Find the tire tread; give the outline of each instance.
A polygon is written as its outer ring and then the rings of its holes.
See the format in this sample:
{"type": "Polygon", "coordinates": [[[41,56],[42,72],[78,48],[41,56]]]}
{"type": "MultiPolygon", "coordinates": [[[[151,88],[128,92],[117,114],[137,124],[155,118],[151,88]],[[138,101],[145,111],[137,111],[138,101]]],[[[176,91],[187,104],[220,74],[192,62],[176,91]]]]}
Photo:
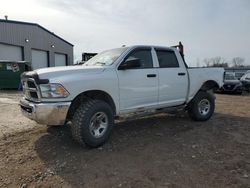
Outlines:
{"type": "MultiPolygon", "coordinates": [[[[97,144],[90,141],[86,135],[84,137],[84,132],[87,127],[84,123],[85,118],[88,116],[88,112],[97,105],[105,105],[109,107],[110,109],[110,111],[112,111],[109,105],[105,102],[100,100],[93,99],[89,99],[85,101],[76,109],[76,110],[73,117],[71,127],[71,131],[73,139],[81,145],[83,146],[86,145],[92,147],[96,147],[102,144],[97,144]]],[[[110,125],[112,129],[113,123],[114,122],[110,122],[110,125]]]]}

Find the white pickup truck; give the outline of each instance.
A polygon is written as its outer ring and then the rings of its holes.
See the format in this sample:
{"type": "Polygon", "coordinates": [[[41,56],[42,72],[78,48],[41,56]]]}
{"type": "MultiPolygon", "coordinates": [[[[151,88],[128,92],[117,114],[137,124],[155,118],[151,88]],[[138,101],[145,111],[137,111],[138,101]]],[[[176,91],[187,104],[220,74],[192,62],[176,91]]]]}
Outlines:
{"type": "Polygon", "coordinates": [[[20,101],[20,106],[22,111],[25,116],[41,124],[54,125],[63,125],[69,122],[73,137],[78,143],[87,145],[91,147],[96,147],[103,144],[108,138],[114,124],[114,119],[125,115],[142,113],[150,111],[159,112],[177,109],[185,109],[193,120],[200,121],[208,120],[212,116],[215,106],[215,98],[212,91],[219,88],[223,85],[223,79],[224,69],[220,68],[188,68],[182,57],[177,49],[157,46],[132,46],[113,49],[100,53],[82,65],[76,66],[46,68],[24,73],[21,77],[23,86],[24,96],[20,101]]]}

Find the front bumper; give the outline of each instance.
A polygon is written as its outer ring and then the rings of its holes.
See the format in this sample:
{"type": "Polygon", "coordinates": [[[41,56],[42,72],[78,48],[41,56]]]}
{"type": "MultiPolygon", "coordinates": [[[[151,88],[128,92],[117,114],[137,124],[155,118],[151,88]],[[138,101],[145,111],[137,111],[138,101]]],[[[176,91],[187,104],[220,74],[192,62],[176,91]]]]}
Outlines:
{"type": "Polygon", "coordinates": [[[221,89],[222,91],[229,92],[233,92],[242,91],[243,89],[242,85],[236,85],[224,84],[221,89]]]}
{"type": "Polygon", "coordinates": [[[65,102],[45,103],[39,103],[31,102],[23,98],[23,99],[20,100],[20,105],[23,115],[30,119],[35,121],[40,124],[53,125],[61,125],[65,124],[67,113],[70,106],[71,102],[65,102]]]}

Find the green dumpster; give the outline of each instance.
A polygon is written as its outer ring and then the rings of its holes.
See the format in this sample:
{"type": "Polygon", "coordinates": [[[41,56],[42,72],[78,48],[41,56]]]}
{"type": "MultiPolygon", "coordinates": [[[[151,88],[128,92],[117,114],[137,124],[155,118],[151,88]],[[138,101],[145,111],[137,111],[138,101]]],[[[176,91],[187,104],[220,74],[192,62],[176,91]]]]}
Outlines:
{"type": "Polygon", "coordinates": [[[0,89],[15,89],[19,88],[20,84],[20,75],[24,72],[29,70],[29,63],[22,61],[0,61],[0,89]]]}

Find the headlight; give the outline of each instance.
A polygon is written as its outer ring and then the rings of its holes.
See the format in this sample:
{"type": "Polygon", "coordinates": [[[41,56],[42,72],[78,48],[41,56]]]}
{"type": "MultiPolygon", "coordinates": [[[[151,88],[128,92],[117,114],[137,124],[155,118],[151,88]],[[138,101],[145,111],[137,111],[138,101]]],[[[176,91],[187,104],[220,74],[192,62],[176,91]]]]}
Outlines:
{"type": "Polygon", "coordinates": [[[44,98],[65,98],[69,96],[69,92],[60,84],[42,84],[40,85],[41,97],[44,98]]]}

